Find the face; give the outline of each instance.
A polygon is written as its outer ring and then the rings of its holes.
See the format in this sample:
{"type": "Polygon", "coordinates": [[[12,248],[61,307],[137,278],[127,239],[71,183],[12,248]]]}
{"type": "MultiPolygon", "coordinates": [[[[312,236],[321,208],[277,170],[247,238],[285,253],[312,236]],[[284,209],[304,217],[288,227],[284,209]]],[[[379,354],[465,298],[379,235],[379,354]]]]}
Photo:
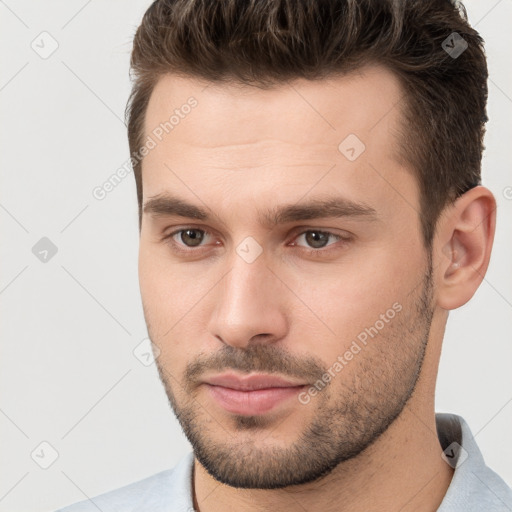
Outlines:
{"type": "Polygon", "coordinates": [[[157,82],[146,115],[146,136],[154,141],[143,162],[143,214],[140,238],[139,275],[145,317],[150,338],[156,347],[158,370],[173,409],[202,466],[217,480],[238,488],[276,488],[309,482],[329,473],[342,461],[355,457],[380,436],[406,406],[420,375],[432,319],[430,265],[420,232],[418,187],[412,171],[404,167],[397,156],[400,125],[401,88],[395,77],[383,68],[373,67],[346,76],[314,82],[302,81],[266,90],[217,85],[168,76],[157,82]],[[243,377],[263,374],[285,379],[288,384],[281,388],[259,382],[266,390],[234,391],[212,379],[227,374],[243,377]]]}

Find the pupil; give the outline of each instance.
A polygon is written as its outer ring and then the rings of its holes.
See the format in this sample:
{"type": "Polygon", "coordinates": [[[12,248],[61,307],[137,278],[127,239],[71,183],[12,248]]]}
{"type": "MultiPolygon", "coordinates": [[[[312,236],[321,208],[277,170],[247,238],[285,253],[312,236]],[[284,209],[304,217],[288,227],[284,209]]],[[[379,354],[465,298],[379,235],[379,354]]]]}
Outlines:
{"type": "Polygon", "coordinates": [[[320,232],[317,232],[311,231],[306,234],[306,239],[307,243],[311,245],[315,248],[319,248],[323,247],[327,244],[328,238],[328,234],[320,232]]]}

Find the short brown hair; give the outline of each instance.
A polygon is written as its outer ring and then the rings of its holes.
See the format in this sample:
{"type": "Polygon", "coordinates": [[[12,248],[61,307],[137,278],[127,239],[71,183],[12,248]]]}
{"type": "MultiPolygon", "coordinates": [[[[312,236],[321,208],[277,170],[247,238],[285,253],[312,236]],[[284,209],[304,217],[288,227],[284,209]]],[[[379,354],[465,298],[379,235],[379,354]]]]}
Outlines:
{"type": "MultiPolygon", "coordinates": [[[[135,35],[131,60],[133,87],[126,109],[130,153],[136,152],[143,145],[145,112],[153,89],[160,76],[168,73],[215,82],[236,83],[266,88],[301,78],[315,80],[349,72],[371,63],[384,65],[399,77],[405,94],[402,110],[405,122],[400,147],[402,157],[411,167],[417,176],[420,192],[421,223],[425,245],[430,247],[438,217],[444,207],[469,189],[479,184],[485,127],[488,73],[482,38],[469,26],[464,6],[446,0],[155,0],[148,9],[135,35]],[[450,51],[456,42],[466,48],[459,56],[450,51]]],[[[134,163],[139,211],[139,229],[142,217],[142,160],[134,163]]]]}

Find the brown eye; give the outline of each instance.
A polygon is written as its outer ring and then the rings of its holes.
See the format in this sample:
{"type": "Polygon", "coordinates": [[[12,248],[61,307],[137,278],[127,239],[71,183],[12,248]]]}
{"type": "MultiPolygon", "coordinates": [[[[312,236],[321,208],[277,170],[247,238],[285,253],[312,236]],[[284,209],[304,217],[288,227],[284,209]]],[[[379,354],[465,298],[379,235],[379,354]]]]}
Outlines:
{"type": "Polygon", "coordinates": [[[313,248],[321,248],[327,245],[328,242],[331,235],[332,234],[320,231],[306,231],[305,234],[305,241],[313,248]]]}
{"type": "Polygon", "coordinates": [[[195,247],[201,244],[201,243],[204,238],[204,231],[197,229],[184,229],[179,232],[181,241],[188,247],[195,247]]]}

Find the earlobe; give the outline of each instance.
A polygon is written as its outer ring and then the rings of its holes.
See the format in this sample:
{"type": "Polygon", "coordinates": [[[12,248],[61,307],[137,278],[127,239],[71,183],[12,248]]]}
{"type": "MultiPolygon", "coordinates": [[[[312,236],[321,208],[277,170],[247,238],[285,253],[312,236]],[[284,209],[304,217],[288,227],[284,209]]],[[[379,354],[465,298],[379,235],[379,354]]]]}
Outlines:
{"type": "Polygon", "coordinates": [[[436,245],[442,249],[438,253],[437,270],[438,279],[437,286],[437,304],[444,309],[450,310],[458,308],[470,300],[483,280],[488,267],[494,237],[496,213],[496,201],[491,191],[484,187],[478,186],[463,194],[440,220],[440,224],[436,233],[436,245]]]}

